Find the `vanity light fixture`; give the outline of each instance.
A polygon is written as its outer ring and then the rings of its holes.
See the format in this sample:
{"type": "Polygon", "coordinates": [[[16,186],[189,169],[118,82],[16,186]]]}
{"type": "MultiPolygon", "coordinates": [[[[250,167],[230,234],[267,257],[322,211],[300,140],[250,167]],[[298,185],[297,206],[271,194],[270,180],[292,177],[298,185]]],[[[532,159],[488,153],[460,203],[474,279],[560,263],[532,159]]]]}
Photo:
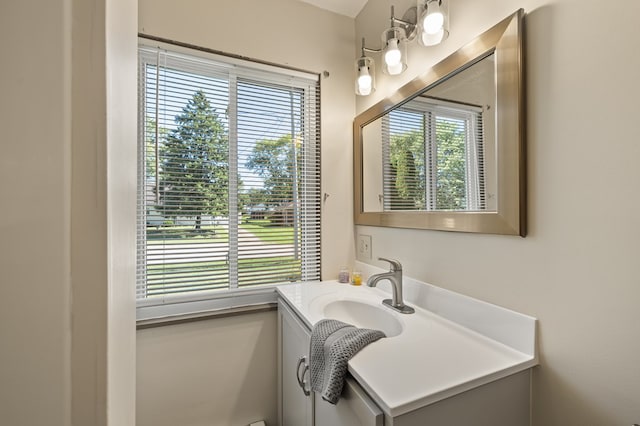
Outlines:
{"type": "Polygon", "coordinates": [[[356,62],[356,67],[357,75],[355,83],[355,94],[363,96],[367,96],[375,91],[375,63],[372,58],[365,56],[364,37],[362,41],[361,57],[356,62]]]}
{"type": "Polygon", "coordinates": [[[382,68],[383,72],[389,75],[399,75],[407,68],[406,39],[406,34],[404,29],[399,27],[391,27],[383,32],[382,39],[386,46],[384,49],[384,59],[382,68]]]}
{"type": "Polygon", "coordinates": [[[449,24],[448,1],[444,0],[428,0],[424,1],[418,0],[418,13],[419,19],[418,23],[420,35],[419,39],[419,43],[424,46],[431,46],[439,44],[447,38],[449,34],[449,24]]]}
{"type": "Polygon", "coordinates": [[[396,18],[394,14],[394,6],[391,7],[390,27],[383,32],[381,37],[383,45],[380,49],[365,48],[365,38],[362,39],[361,57],[356,62],[356,78],[355,91],[357,95],[366,96],[375,91],[375,68],[373,59],[365,55],[365,52],[383,54],[382,71],[389,75],[400,75],[407,67],[407,44],[417,37],[422,46],[431,46],[439,44],[447,38],[449,34],[448,0],[417,0],[417,6],[408,9],[402,19],[396,18]]]}

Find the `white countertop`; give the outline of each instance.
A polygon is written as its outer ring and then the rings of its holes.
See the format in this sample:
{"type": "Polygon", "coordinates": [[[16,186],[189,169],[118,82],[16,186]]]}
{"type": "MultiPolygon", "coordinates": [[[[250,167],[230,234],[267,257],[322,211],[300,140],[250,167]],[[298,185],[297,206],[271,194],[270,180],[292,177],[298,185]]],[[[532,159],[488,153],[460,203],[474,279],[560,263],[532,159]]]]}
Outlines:
{"type": "MultiPolygon", "coordinates": [[[[535,319],[506,309],[409,279],[405,278],[406,303],[416,308],[415,314],[401,314],[389,309],[390,313],[402,324],[403,331],[399,335],[382,339],[364,348],[349,361],[349,371],[387,414],[397,416],[454,395],[537,365],[535,346],[535,319]],[[474,324],[471,328],[460,324],[465,322],[465,310],[470,312],[469,320],[474,324]],[[420,307],[429,306],[431,310],[420,307]],[[433,310],[442,312],[435,314],[433,310]]],[[[324,300],[358,300],[375,305],[390,295],[382,289],[327,281],[317,283],[306,283],[280,286],[277,291],[310,328],[325,315],[316,307],[324,300]]]]}

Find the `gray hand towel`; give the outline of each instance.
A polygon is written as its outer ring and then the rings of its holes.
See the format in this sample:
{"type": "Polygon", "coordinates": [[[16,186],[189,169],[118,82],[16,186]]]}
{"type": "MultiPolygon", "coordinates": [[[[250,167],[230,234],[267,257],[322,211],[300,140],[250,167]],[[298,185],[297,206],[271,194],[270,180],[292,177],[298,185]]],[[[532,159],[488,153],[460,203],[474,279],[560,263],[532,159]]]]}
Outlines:
{"type": "Polygon", "coordinates": [[[343,388],[349,360],[365,346],[385,336],[381,330],[361,329],[337,320],[324,319],[316,323],[312,331],[310,347],[310,363],[311,389],[315,392],[320,393],[323,399],[333,404],[337,403],[343,388]]]}

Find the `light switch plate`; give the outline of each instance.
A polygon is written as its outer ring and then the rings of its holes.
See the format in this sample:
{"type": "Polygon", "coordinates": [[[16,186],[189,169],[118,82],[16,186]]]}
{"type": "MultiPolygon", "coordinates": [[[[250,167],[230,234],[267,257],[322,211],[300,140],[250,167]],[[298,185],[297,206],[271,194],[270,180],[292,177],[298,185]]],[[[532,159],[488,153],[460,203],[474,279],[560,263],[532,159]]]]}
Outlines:
{"type": "Polygon", "coordinates": [[[357,240],[357,258],[360,260],[372,260],[372,237],[369,235],[359,234],[357,240]]]}

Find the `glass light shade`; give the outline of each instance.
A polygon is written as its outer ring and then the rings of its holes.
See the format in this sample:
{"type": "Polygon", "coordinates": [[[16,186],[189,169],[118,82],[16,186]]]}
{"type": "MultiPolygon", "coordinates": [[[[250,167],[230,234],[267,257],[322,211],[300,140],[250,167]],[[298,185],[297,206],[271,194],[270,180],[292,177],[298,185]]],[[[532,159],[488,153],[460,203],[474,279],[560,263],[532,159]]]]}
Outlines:
{"type": "Polygon", "coordinates": [[[367,96],[375,91],[375,77],[374,62],[372,58],[366,57],[363,56],[356,61],[356,66],[355,93],[358,95],[363,96],[367,96]]]}
{"type": "Polygon", "coordinates": [[[447,38],[449,34],[449,23],[448,0],[418,0],[418,9],[420,18],[418,22],[419,28],[419,41],[422,46],[431,46],[439,44],[447,38]]]}
{"type": "Polygon", "coordinates": [[[403,29],[398,27],[393,27],[384,31],[382,35],[382,40],[385,45],[384,54],[384,60],[382,64],[382,69],[385,74],[392,75],[397,75],[403,72],[407,67],[406,37],[403,29]]]}
{"type": "Polygon", "coordinates": [[[389,65],[387,64],[386,68],[387,74],[392,75],[397,75],[402,73],[406,67],[403,67],[403,65],[400,61],[399,63],[393,65],[389,65]]]}

